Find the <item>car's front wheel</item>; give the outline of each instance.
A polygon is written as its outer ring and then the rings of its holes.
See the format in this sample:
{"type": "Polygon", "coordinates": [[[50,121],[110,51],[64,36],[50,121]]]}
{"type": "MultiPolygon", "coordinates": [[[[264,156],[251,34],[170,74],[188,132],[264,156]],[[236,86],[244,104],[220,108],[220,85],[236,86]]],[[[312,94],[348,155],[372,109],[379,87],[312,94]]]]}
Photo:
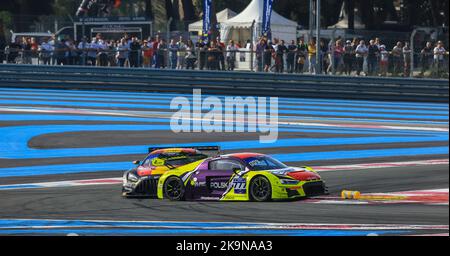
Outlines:
{"type": "Polygon", "coordinates": [[[182,181],[179,177],[173,176],[167,179],[164,184],[164,197],[172,201],[179,201],[184,200],[185,193],[185,189],[184,185],[182,181]]]}
{"type": "Polygon", "coordinates": [[[272,191],[271,185],[269,181],[266,177],[262,176],[258,176],[251,180],[250,185],[250,194],[251,200],[259,202],[270,201],[271,199],[271,195],[272,191]]]}

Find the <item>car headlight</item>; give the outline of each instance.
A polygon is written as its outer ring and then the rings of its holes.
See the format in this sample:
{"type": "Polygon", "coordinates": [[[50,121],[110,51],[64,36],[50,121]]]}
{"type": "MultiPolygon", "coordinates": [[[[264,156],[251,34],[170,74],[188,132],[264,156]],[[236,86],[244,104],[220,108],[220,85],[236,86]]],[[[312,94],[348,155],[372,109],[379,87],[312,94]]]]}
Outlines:
{"type": "Polygon", "coordinates": [[[137,182],[139,179],[137,176],[131,173],[129,173],[128,176],[128,180],[132,182],[137,182]]]}
{"type": "Polygon", "coordinates": [[[295,185],[299,183],[299,181],[298,180],[286,179],[280,179],[280,183],[286,185],[295,185]]]}
{"type": "Polygon", "coordinates": [[[281,176],[285,175],[293,170],[291,169],[283,169],[279,170],[271,171],[271,173],[275,175],[279,175],[281,176]]]}

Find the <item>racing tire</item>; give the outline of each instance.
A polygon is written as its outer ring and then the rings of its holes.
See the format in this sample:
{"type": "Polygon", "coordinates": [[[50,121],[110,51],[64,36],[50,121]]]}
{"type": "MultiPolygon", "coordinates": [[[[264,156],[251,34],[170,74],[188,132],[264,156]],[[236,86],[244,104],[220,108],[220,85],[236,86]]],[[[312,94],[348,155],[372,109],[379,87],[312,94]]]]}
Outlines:
{"type": "Polygon", "coordinates": [[[171,176],[165,181],[164,186],[164,198],[166,198],[172,201],[181,201],[185,199],[185,187],[183,182],[180,178],[175,176],[171,176]]]}
{"type": "Polygon", "coordinates": [[[250,199],[253,201],[259,202],[263,202],[270,201],[272,196],[272,190],[270,182],[266,177],[262,176],[257,176],[251,180],[249,188],[250,199]]]}

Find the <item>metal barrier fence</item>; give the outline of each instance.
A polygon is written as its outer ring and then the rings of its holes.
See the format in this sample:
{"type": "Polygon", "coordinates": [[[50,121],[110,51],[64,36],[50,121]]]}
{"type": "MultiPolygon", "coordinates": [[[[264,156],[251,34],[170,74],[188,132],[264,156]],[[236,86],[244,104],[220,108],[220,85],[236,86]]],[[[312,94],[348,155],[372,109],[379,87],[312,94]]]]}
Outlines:
{"type": "Polygon", "coordinates": [[[38,88],[71,89],[113,90],[134,91],[155,91],[191,93],[194,88],[200,89],[209,94],[269,96],[287,97],[352,99],[433,102],[448,102],[448,81],[444,80],[430,79],[355,77],[312,75],[281,74],[271,73],[241,72],[199,71],[186,70],[136,69],[101,67],[96,68],[79,66],[11,65],[5,64],[0,66],[0,86],[5,87],[38,88]]]}
{"type": "MultiPolygon", "coordinates": [[[[240,71],[248,71],[299,74],[315,74],[315,55],[311,55],[306,52],[286,52],[281,55],[277,55],[272,52],[257,52],[242,48],[232,51],[211,51],[196,48],[191,51],[166,49],[154,52],[149,52],[145,50],[129,51],[121,51],[113,49],[107,50],[84,50],[74,49],[70,51],[43,51],[39,50],[29,51],[11,49],[7,51],[0,51],[1,56],[3,52],[4,59],[0,58],[0,63],[5,62],[11,64],[56,65],[74,65],[91,66],[145,68],[170,69],[186,69],[240,71]]],[[[358,59],[354,55],[334,57],[331,53],[321,53],[322,65],[322,74],[335,75],[358,76],[409,77],[412,71],[413,77],[438,78],[449,79],[449,56],[447,51],[441,61],[436,61],[432,55],[425,55],[421,53],[414,53],[414,68],[410,67],[410,60],[409,56],[394,57],[391,53],[385,61],[381,61],[378,57],[375,61],[375,67],[371,68],[367,57],[358,59]]]]}

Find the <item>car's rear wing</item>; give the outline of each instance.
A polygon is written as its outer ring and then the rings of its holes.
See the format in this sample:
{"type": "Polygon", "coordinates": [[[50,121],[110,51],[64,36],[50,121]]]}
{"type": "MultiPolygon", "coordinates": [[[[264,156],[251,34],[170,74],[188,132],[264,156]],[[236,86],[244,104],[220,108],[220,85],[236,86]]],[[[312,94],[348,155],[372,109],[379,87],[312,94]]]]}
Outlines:
{"type": "Polygon", "coordinates": [[[210,156],[214,156],[219,155],[221,151],[220,146],[185,146],[181,147],[150,147],[148,148],[148,152],[150,153],[156,150],[164,149],[177,148],[188,148],[195,149],[199,151],[200,151],[206,155],[210,156]]]}

